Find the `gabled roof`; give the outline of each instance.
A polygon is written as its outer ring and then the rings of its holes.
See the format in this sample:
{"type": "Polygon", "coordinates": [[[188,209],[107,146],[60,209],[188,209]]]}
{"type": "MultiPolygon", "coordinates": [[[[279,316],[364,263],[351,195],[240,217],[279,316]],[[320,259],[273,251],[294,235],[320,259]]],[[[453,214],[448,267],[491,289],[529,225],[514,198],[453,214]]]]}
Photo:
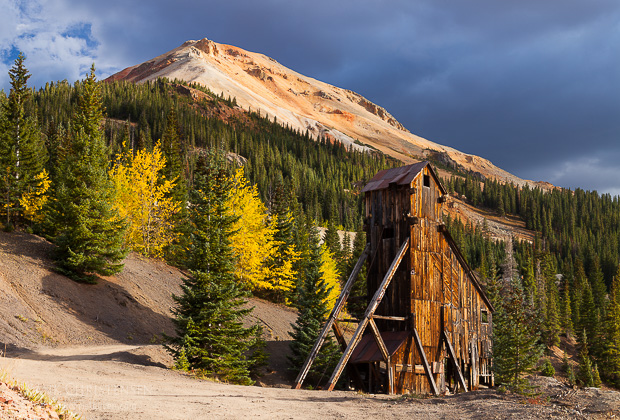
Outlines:
{"type": "Polygon", "coordinates": [[[380,171],[370,180],[362,190],[362,192],[367,192],[389,188],[390,184],[403,185],[409,185],[413,180],[424,168],[428,166],[430,171],[443,194],[447,193],[428,161],[424,161],[396,168],[388,169],[380,171]]]}

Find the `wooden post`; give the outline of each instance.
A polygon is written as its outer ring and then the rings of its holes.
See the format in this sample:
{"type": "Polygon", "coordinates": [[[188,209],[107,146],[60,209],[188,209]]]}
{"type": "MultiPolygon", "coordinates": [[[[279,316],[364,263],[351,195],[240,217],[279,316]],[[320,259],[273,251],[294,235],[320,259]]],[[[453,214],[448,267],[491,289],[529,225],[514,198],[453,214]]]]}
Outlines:
{"type": "Polygon", "coordinates": [[[425,372],[431,385],[431,387],[435,395],[439,395],[439,394],[433,375],[431,370],[424,350],[419,336],[416,328],[414,326],[413,331],[413,335],[416,346],[421,356],[422,361],[425,372]]]}
{"type": "Polygon", "coordinates": [[[341,292],[341,293],[325,324],[303,366],[295,381],[294,389],[300,389],[304,380],[307,375],[314,360],[317,356],[324,341],[329,331],[332,327],[337,317],[343,308],[349,295],[355,280],[361,269],[365,260],[368,256],[370,248],[370,242],[366,246],[341,292]]]}
{"type": "Polygon", "coordinates": [[[394,382],[393,373],[391,367],[391,363],[390,356],[388,352],[387,348],[381,336],[377,326],[372,316],[369,320],[369,324],[378,347],[379,347],[381,353],[386,364],[386,369],[388,376],[388,394],[394,394],[393,388],[394,382]]]}
{"type": "Polygon", "coordinates": [[[364,317],[360,322],[353,336],[341,358],[330,379],[328,386],[329,391],[333,390],[335,384],[339,378],[355,347],[361,339],[363,333],[371,318],[378,306],[385,293],[386,289],[395,273],[405,253],[409,246],[409,238],[407,238],[401,247],[384,278],[380,286],[375,293],[365,313],[364,317]]]}
{"type": "Polygon", "coordinates": [[[468,392],[468,389],[457,360],[454,350],[450,341],[447,335],[444,330],[443,336],[447,344],[447,349],[451,359],[454,367],[458,375],[458,379],[465,392],[468,392]]]}
{"type": "Polygon", "coordinates": [[[337,321],[334,321],[332,328],[337,341],[340,346],[343,352],[346,348],[347,344],[343,334],[337,321]]]}

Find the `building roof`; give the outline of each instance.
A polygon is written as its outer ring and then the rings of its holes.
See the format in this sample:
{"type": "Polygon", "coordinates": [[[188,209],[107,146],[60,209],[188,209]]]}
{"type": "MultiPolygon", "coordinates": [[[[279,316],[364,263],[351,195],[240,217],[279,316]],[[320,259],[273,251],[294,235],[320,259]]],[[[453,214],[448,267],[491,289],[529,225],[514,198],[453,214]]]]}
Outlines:
{"type": "Polygon", "coordinates": [[[409,185],[418,174],[427,166],[428,166],[437,184],[444,194],[447,193],[430,165],[428,161],[424,161],[396,168],[388,169],[380,171],[370,180],[362,190],[364,192],[374,191],[388,188],[391,184],[400,185],[409,185]]]}
{"type": "MultiPolygon", "coordinates": [[[[371,333],[366,333],[355,347],[350,359],[350,363],[366,363],[376,361],[382,361],[383,357],[379,348],[376,343],[375,339],[371,333]]],[[[391,356],[399,350],[409,336],[409,331],[398,331],[394,332],[390,331],[380,333],[389,354],[391,356]]]]}

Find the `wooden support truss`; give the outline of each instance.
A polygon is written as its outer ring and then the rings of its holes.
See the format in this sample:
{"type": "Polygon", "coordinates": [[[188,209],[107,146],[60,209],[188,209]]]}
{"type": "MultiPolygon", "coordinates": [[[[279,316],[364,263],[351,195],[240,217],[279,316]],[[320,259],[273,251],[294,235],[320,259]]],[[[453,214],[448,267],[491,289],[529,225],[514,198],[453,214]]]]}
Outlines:
{"type": "Polygon", "coordinates": [[[370,243],[367,243],[366,247],[357,262],[343,289],[322,330],[295,381],[294,389],[300,389],[309,371],[311,366],[318,354],[330,329],[334,327],[338,341],[342,344],[344,340],[335,322],[339,314],[343,309],[355,281],[370,251],[370,243]]]}
{"type": "MultiPolygon", "coordinates": [[[[372,323],[371,329],[380,349],[382,342],[385,349],[385,346],[376,326],[372,320],[372,317],[384,295],[390,282],[402,260],[409,245],[410,239],[407,238],[399,250],[389,269],[369,305],[353,336],[336,367],[329,381],[328,390],[331,391],[340,377],[355,348],[361,339],[364,332],[369,323],[372,323]]],[[[391,375],[392,380],[388,383],[391,391],[393,388],[393,375],[389,360],[389,354],[386,358],[387,350],[383,353],[384,349],[381,349],[382,354],[388,367],[388,378],[391,375]]]]}

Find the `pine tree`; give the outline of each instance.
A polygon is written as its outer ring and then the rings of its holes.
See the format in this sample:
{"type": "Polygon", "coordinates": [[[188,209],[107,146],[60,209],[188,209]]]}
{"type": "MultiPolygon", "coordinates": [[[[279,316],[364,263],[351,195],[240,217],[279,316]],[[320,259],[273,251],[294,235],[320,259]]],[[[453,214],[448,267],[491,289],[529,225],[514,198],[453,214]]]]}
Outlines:
{"type": "Polygon", "coordinates": [[[593,386],[597,388],[600,388],[602,384],[597,364],[595,362],[592,375],[593,381],[593,386]]]}
{"type": "Polygon", "coordinates": [[[593,369],[591,360],[589,355],[587,339],[587,333],[583,330],[581,340],[581,349],[579,355],[579,370],[577,375],[577,379],[583,387],[590,387],[594,386],[593,369]]]}
{"type": "Polygon", "coordinates": [[[175,187],[171,192],[172,197],[177,201],[184,203],[186,200],[187,189],[186,184],[186,176],[183,163],[184,149],[184,145],[181,138],[177,117],[173,107],[168,116],[165,130],[162,137],[162,150],[166,159],[166,165],[163,172],[166,179],[176,181],[175,187]]]}
{"type": "MultiPolygon", "coordinates": [[[[320,271],[321,252],[318,242],[318,233],[315,227],[311,227],[308,239],[308,247],[310,251],[310,256],[305,267],[304,280],[300,288],[296,305],[299,311],[298,317],[293,327],[291,347],[291,356],[288,357],[292,370],[298,371],[302,366],[310,352],[330,311],[326,304],[329,292],[320,271]]],[[[309,380],[319,383],[325,378],[325,372],[328,376],[338,360],[338,351],[332,339],[328,336],[325,341],[318,356],[315,360],[309,373],[309,380]]]]}
{"type": "Polygon", "coordinates": [[[603,355],[602,360],[605,367],[604,372],[604,378],[610,383],[617,387],[620,387],[620,265],[614,278],[611,289],[609,303],[604,326],[605,330],[603,355]]]}
{"type": "Polygon", "coordinates": [[[233,225],[237,218],[227,211],[226,204],[230,187],[230,176],[220,155],[212,155],[206,160],[203,156],[198,160],[190,202],[190,218],[193,229],[186,259],[191,275],[183,280],[181,296],[174,296],[177,305],[174,311],[177,337],[170,338],[167,348],[176,360],[186,358],[189,366],[202,374],[235,383],[248,385],[252,383],[250,375],[263,355],[260,336],[261,330],[258,324],[245,329],[241,320],[250,314],[253,308],[242,308],[246,303],[249,292],[241,288],[234,278],[234,258],[231,240],[233,225]]]}
{"type": "Polygon", "coordinates": [[[535,321],[531,316],[532,310],[527,303],[519,281],[513,280],[508,296],[504,299],[504,303],[501,308],[496,308],[494,315],[494,351],[494,369],[498,383],[506,385],[518,391],[523,391],[526,387],[526,381],[520,376],[535,367],[541,355],[541,347],[537,344],[539,337],[536,331],[535,321]]]}
{"type": "Polygon", "coordinates": [[[329,220],[327,229],[325,232],[323,240],[325,245],[334,257],[339,261],[341,253],[341,248],[340,239],[338,234],[337,229],[333,221],[329,220]]]}
{"type": "Polygon", "coordinates": [[[563,333],[569,338],[573,333],[572,312],[572,303],[570,297],[569,286],[567,281],[565,279],[564,283],[561,302],[560,303],[560,325],[563,333]]]}
{"type": "Polygon", "coordinates": [[[97,274],[110,275],[121,271],[123,267],[122,261],[126,254],[122,244],[126,225],[113,206],[113,185],[108,177],[107,170],[108,165],[107,148],[103,140],[100,126],[102,113],[100,98],[100,87],[96,81],[94,65],[81,87],[78,112],[75,117],[74,134],[67,157],[63,160],[53,198],[48,206],[47,217],[48,234],[56,245],[55,256],[58,270],[77,281],[94,282],[97,274]]]}
{"type": "Polygon", "coordinates": [[[604,276],[602,271],[597,257],[595,257],[593,266],[590,271],[588,276],[590,281],[595,307],[599,309],[599,314],[603,319],[605,315],[606,303],[606,299],[607,291],[604,280],[604,276]]]}
{"type": "MultiPolygon", "coordinates": [[[[350,295],[347,304],[347,310],[354,316],[361,317],[364,313],[367,307],[367,273],[363,266],[352,287],[350,295]]],[[[367,244],[365,232],[359,229],[356,233],[353,243],[353,249],[345,271],[345,276],[348,278],[352,272],[367,244]]]]}
{"type": "Polygon", "coordinates": [[[545,282],[546,300],[546,317],[543,336],[544,341],[548,348],[559,344],[560,323],[559,304],[558,300],[559,296],[558,290],[555,281],[555,273],[556,271],[550,254],[546,254],[543,261],[543,278],[545,282]]]}
{"type": "Polygon", "coordinates": [[[599,339],[600,325],[599,314],[594,302],[592,290],[589,284],[586,284],[583,291],[582,300],[580,307],[580,321],[579,325],[580,331],[585,333],[581,337],[586,337],[592,343],[599,339]]]}
{"type": "Polygon", "coordinates": [[[9,72],[11,87],[8,99],[3,105],[3,112],[4,116],[0,130],[0,201],[6,214],[6,223],[7,227],[13,224],[15,216],[21,211],[20,200],[25,193],[33,193],[37,183],[36,177],[42,172],[47,156],[44,143],[37,126],[36,115],[32,115],[29,111],[32,105],[31,90],[26,84],[31,75],[24,65],[25,57],[21,52],[9,72]]]}

